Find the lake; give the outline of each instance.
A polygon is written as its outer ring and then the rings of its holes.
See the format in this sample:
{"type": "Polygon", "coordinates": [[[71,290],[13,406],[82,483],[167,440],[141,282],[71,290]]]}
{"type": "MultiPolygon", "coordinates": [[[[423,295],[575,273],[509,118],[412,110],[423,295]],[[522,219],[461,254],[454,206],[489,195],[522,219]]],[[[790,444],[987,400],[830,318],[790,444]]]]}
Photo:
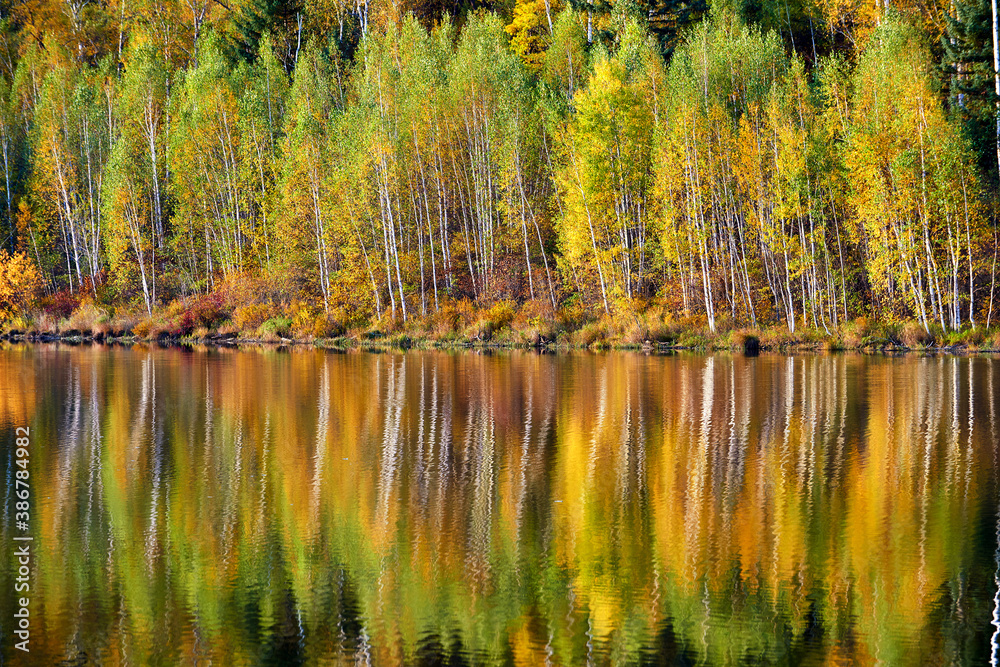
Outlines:
{"type": "Polygon", "coordinates": [[[6,664],[249,665],[342,664],[986,664],[994,657],[998,638],[998,486],[997,423],[1000,358],[946,356],[778,355],[478,352],[340,353],[309,349],[233,349],[29,345],[0,347],[0,422],[5,490],[0,579],[0,662],[6,664]],[[13,649],[17,536],[31,535],[31,654],[13,649]],[[30,528],[23,534],[14,523],[15,428],[30,427],[30,528]]]}

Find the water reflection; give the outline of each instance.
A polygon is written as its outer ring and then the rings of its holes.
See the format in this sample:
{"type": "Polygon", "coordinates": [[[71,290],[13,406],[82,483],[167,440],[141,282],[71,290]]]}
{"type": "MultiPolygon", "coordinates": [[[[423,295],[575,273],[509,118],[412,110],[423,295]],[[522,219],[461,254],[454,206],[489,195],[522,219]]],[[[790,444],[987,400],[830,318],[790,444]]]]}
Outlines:
{"type": "MultiPolygon", "coordinates": [[[[429,353],[392,354],[19,346],[0,350],[0,429],[10,452],[16,426],[31,424],[36,568],[32,664],[337,664],[459,663],[580,664],[684,663],[979,664],[997,657],[1000,530],[997,515],[996,360],[990,358],[822,356],[686,356],[429,353]]],[[[0,624],[5,636],[14,600],[2,594],[0,624]]],[[[12,569],[0,571],[0,590],[13,590],[12,569]]],[[[9,489],[2,540],[11,545],[9,489]]],[[[8,483],[14,466],[8,453],[2,459],[8,483]]],[[[16,660],[6,639],[1,655],[16,660]]]]}

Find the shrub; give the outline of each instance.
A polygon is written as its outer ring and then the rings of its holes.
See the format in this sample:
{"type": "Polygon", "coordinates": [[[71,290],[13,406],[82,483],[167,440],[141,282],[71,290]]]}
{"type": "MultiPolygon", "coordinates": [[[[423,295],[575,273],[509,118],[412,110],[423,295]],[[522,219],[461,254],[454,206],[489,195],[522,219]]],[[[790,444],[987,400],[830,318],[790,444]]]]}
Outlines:
{"type": "Polygon", "coordinates": [[[945,338],[946,344],[950,346],[961,345],[966,345],[970,347],[977,347],[984,342],[984,336],[981,330],[972,328],[949,332],[945,338]]]}
{"type": "Polygon", "coordinates": [[[523,345],[534,347],[548,344],[554,341],[555,334],[551,327],[545,328],[540,328],[531,326],[517,330],[517,342],[523,345]]]}
{"type": "Polygon", "coordinates": [[[234,325],[232,321],[224,321],[217,329],[217,333],[224,335],[236,334],[237,335],[245,332],[239,329],[234,325]]]}
{"type": "Polygon", "coordinates": [[[477,309],[471,300],[467,299],[462,299],[454,302],[455,311],[458,317],[458,326],[463,328],[468,326],[477,320],[477,309]]]}
{"type": "Polygon", "coordinates": [[[84,331],[92,331],[99,325],[108,321],[108,315],[106,311],[97,307],[90,299],[86,299],[81,302],[79,307],[73,312],[66,322],[66,328],[84,331]]]}
{"type": "Polygon", "coordinates": [[[143,319],[143,315],[129,314],[116,314],[112,322],[102,325],[102,328],[106,326],[108,330],[113,330],[122,334],[135,333],[135,328],[143,319]]]}
{"type": "Polygon", "coordinates": [[[371,323],[369,330],[380,335],[385,335],[398,332],[402,329],[403,325],[401,314],[398,310],[395,315],[389,310],[383,310],[382,316],[371,323]]]}
{"type": "Polygon", "coordinates": [[[288,278],[283,274],[265,274],[255,271],[245,271],[234,274],[216,285],[215,292],[226,309],[234,309],[238,306],[273,303],[278,302],[287,297],[288,291],[288,278]]]}
{"type": "Polygon", "coordinates": [[[909,348],[924,348],[932,344],[934,341],[933,337],[918,322],[910,320],[906,322],[901,326],[900,337],[902,344],[909,348]]]}
{"type": "Polygon", "coordinates": [[[513,301],[501,301],[494,304],[483,312],[481,316],[467,332],[468,337],[485,341],[491,340],[495,333],[509,326],[513,321],[516,313],[513,301]]]}
{"type": "Polygon", "coordinates": [[[625,326],[619,337],[620,342],[627,345],[640,345],[649,339],[649,329],[645,322],[637,315],[630,318],[631,321],[625,326]]]}
{"type": "Polygon", "coordinates": [[[850,349],[855,349],[860,348],[865,340],[871,336],[871,327],[866,317],[860,317],[852,321],[845,322],[840,329],[840,335],[845,346],[850,349]]]}
{"type": "Polygon", "coordinates": [[[978,348],[982,346],[986,343],[986,336],[984,330],[978,327],[967,330],[965,337],[965,343],[971,348],[978,348]]]}
{"type": "Polygon", "coordinates": [[[555,313],[550,301],[538,299],[524,302],[510,326],[514,332],[513,341],[523,345],[535,346],[551,342],[555,339],[556,334],[554,317],[555,313]]]}
{"type": "Polygon", "coordinates": [[[946,340],[945,332],[941,324],[935,321],[928,321],[928,328],[931,336],[934,342],[940,342],[946,340]]]}
{"type": "Polygon", "coordinates": [[[198,296],[188,302],[179,322],[179,328],[186,333],[198,327],[213,328],[224,320],[229,318],[230,313],[224,302],[223,295],[217,291],[207,294],[198,296]]]}
{"type": "Polygon", "coordinates": [[[404,334],[399,334],[392,337],[388,341],[391,346],[403,349],[408,349],[413,347],[413,341],[409,335],[402,333],[404,334]]]}
{"type": "Polygon", "coordinates": [[[649,340],[659,343],[671,343],[675,341],[677,337],[676,331],[670,323],[662,320],[658,322],[654,322],[649,325],[649,340]]]}
{"type": "Polygon", "coordinates": [[[731,332],[736,328],[736,324],[730,314],[726,313],[721,313],[716,316],[715,323],[715,329],[717,334],[725,334],[731,332]]]}
{"type": "Polygon", "coordinates": [[[707,335],[700,331],[695,330],[682,332],[677,341],[677,343],[680,347],[691,348],[703,348],[708,347],[710,341],[707,335]]]}
{"type": "Polygon", "coordinates": [[[453,333],[460,328],[460,314],[454,302],[450,300],[446,300],[441,305],[438,311],[431,316],[431,321],[430,326],[433,333],[437,336],[442,337],[453,333]]]}
{"type": "Polygon", "coordinates": [[[155,324],[151,318],[146,318],[141,320],[133,326],[132,330],[135,335],[140,338],[148,338],[152,332],[155,324]]]}
{"type": "Polygon", "coordinates": [[[620,338],[621,342],[633,345],[640,345],[647,342],[662,343],[675,342],[677,335],[673,327],[665,318],[661,307],[648,310],[644,313],[618,320],[623,329],[620,338]]]}
{"type": "Polygon", "coordinates": [[[769,349],[779,348],[791,345],[798,341],[796,336],[789,331],[785,325],[776,325],[763,330],[760,335],[760,343],[762,347],[769,349]]]}
{"type": "Polygon", "coordinates": [[[281,317],[275,317],[267,320],[258,328],[258,336],[264,340],[273,341],[282,338],[290,338],[291,334],[292,322],[291,318],[281,317]]]}
{"type": "Polygon", "coordinates": [[[842,338],[838,335],[834,335],[827,339],[823,345],[823,349],[829,351],[842,351],[848,349],[842,338]]]}
{"type": "Polygon", "coordinates": [[[17,315],[7,320],[9,330],[18,330],[23,331],[29,328],[29,321],[24,315],[17,315]]]}
{"type": "Polygon", "coordinates": [[[480,319],[474,324],[466,329],[465,336],[471,340],[491,341],[495,328],[492,321],[485,319],[480,319]]]}
{"type": "Polygon", "coordinates": [[[555,314],[558,329],[562,331],[576,331],[592,318],[580,299],[573,295],[555,314]]]}
{"type": "Polygon", "coordinates": [[[33,314],[31,325],[28,327],[29,331],[42,332],[55,332],[58,328],[58,322],[56,316],[44,311],[33,314]]]}
{"type": "Polygon", "coordinates": [[[515,324],[528,324],[540,321],[554,321],[555,317],[555,310],[549,300],[545,299],[534,299],[523,303],[515,319],[515,324]]]}
{"type": "Polygon", "coordinates": [[[266,320],[275,315],[274,308],[271,303],[261,303],[259,304],[250,304],[237,307],[233,312],[232,319],[232,323],[235,328],[240,331],[256,331],[266,320]]]}
{"type": "Polygon", "coordinates": [[[553,342],[556,338],[558,333],[555,327],[555,322],[549,318],[544,320],[533,320],[528,330],[531,344],[535,345],[540,344],[547,344],[553,342]]]}
{"type": "Polygon", "coordinates": [[[577,332],[576,337],[577,342],[585,347],[589,347],[598,344],[604,343],[607,337],[607,331],[603,322],[590,322],[585,325],[577,332]]]}
{"type": "MultiPolygon", "coordinates": [[[[472,325],[466,326],[465,331],[466,337],[473,340],[488,341],[492,339],[495,333],[509,326],[514,320],[516,313],[514,301],[499,301],[481,312],[472,325]]],[[[456,303],[456,311],[459,315],[456,324],[461,324],[466,318],[464,313],[467,301],[463,300],[456,303]]],[[[475,314],[473,310],[471,315],[475,314]]]]}
{"type": "Polygon", "coordinates": [[[53,317],[57,320],[67,319],[79,305],[81,300],[81,294],[77,292],[71,292],[67,289],[45,297],[39,298],[37,304],[41,311],[53,317]]]}
{"type": "Polygon", "coordinates": [[[314,328],[317,315],[313,307],[307,302],[296,299],[286,308],[286,313],[291,322],[291,329],[296,336],[303,337],[312,334],[314,328]]]}
{"type": "Polygon", "coordinates": [[[879,345],[892,344],[902,344],[902,331],[903,327],[900,323],[888,322],[877,326],[873,332],[872,342],[879,345]]]}
{"type": "Polygon", "coordinates": [[[346,328],[343,323],[328,315],[322,314],[315,318],[311,334],[316,338],[330,338],[342,336],[346,333],[346,328]]]}
{"type": "Polygon", "coordinates": [[[493,324],[494,330],[499,330],[509,326],[514,319],[516,312],[516,306],[514,302],[509,300],[496,302],[485,311],[484,318],[493,324]]]}
{"type": "Polygon", "coordinates": [[[0,321],[25,314],[43,284],[40,273],[28,256],[22,252],[17,252],[12,255],[0,248],[0,321]]]}
{"type": "Polygon", "coordinates": [[[218,291],[181,300],[177,299],[169,303],[163,314],[165,318],[161,326],[173,335],[186,335],[201,327],[212,329],[228,318],[229,314],[222,296],[218,291]]]}

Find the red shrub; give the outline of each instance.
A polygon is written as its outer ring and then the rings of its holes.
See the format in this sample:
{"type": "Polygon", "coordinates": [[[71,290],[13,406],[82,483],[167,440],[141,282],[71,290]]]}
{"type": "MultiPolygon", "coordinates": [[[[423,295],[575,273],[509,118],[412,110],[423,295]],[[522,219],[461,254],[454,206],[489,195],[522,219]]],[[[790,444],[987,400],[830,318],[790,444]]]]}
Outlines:
{"type": "Polygon", "coordinates": [[[38,303],[41,311],[54,317],[60,319],[68,318],[78,307],[84,294],[79,291],[71,292],[67,288],[49,296],[43,297],[38,303]]]}

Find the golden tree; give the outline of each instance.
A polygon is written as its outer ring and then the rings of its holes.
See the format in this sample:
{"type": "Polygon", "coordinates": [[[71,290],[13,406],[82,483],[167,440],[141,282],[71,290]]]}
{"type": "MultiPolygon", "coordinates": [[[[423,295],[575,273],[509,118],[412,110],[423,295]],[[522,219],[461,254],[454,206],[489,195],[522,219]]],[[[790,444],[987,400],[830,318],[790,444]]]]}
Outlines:
{"type": "Polygon", "coordinates": [[[36,266],[25,253],[21,252],[11,254],[0,248],[0,321],[9,320],[23,314],[31,303],[41,286],[42,278],[36,266]]]}

